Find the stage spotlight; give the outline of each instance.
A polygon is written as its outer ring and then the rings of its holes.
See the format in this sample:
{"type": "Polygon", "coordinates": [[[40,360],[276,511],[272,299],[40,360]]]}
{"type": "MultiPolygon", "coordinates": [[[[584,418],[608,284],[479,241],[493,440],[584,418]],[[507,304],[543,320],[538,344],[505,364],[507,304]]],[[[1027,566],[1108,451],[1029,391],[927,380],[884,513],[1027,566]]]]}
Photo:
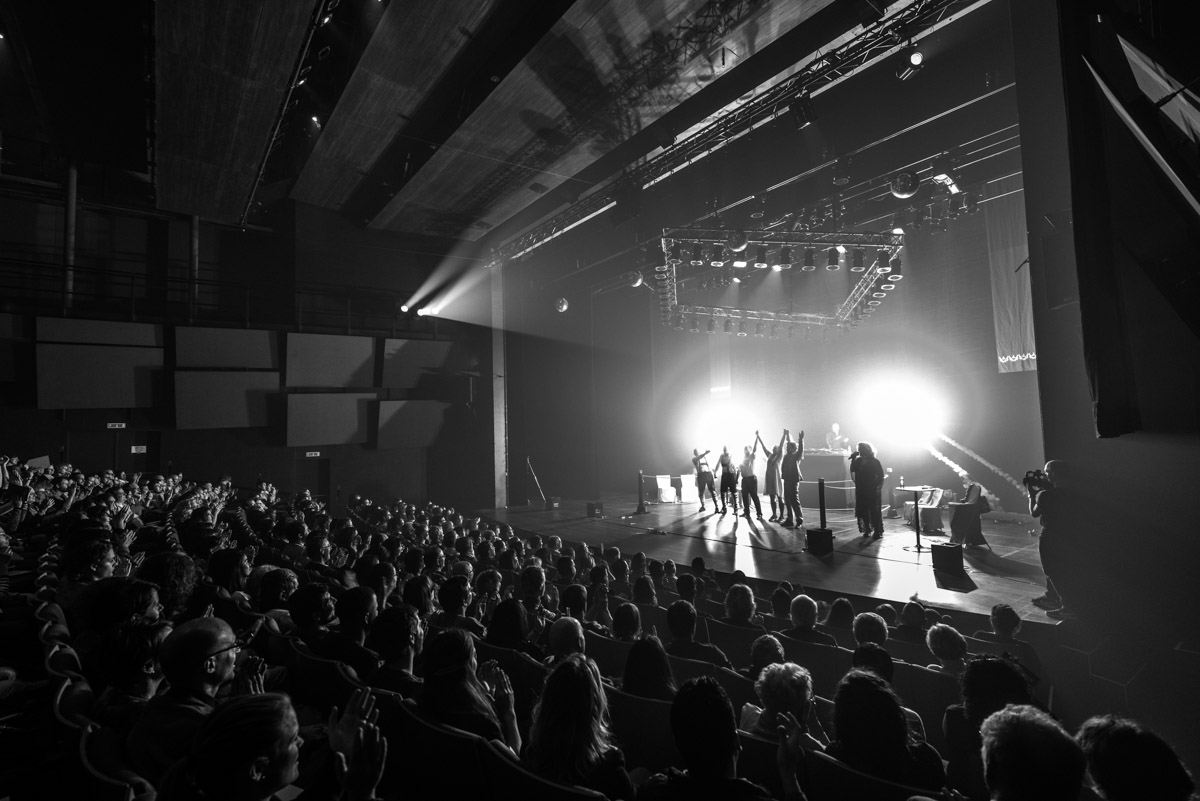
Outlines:
{"type": "Polygon", "coordinates": [[[851,160],[849,156],[836,159],[833,168],[833,177],[832,181],[834,186],[846,186],[850,181],[850,172],[851,160]]]}
{"type": "Polygon", "coordinates": [[[744,320],[739,323],[737,333],[737,337],[744,337],[748,336],[746,328],[746,324],[744,320]]]}
{"type": "Polygon", "coordinates": [[[891,233],[896,234],[904,234],[905,232],[903,226],[902,218],[900,214],[893,215],[891,229],[891,233]]]}
{"type": "Polygon", "coordinates": [[[682,314],[676,314],[673,319],[673,325],[675,329],[679,330],[683,330],[684,326],[684,318],[682,314]]]}
{"type": "Polygon", "coordinates": [[[404,313],[408,313],[410,309],[410,307],[406,304],[402,304],[400,308],[401,312],[404,313]]]}
{"type": "Polygon", "coordinates": [[[915,46],[910,46],[903,51],[903,61],[896,71],[897,78],[901,80],[906,80],[912,77],[923,68],[923,53],[915,46]]]}
{"type": "Polygon", "coordinates": [[[790,269],[792,266],[792,253],[791,248],[786,246],[781,248],[779,254],[778,261],[774,266],[774,270],[779,271],[785,269],[790,269]]]}
{"type": "Polygon", "coordinates": [[[732,335],[734,331],[733,330],[733,324],[731,319],[726,319],[724,323],[723,329],[725,334],[732,335]]]}
{"type": "Polygon", "coordinates": [[[848,387],[851,397],[857,400],[859,426],[870,439],[893,459],[906,453],[925,450],[946,427],[948,408],[945,398],[938,391],[930,389],[937,386],[936,382],[926,381],[914,384],[911,379],[911,369],[899,368],[893,372],[870,376],[855,386],[848,387]]]}
{"type": "Polygon", "coordinates": [[[827,258],[826,269],[829,271],[835,271],[839,269],[839,254],[836,248],[829,248],[827,251],[827,258]]]}
{"type": "Polygon", "coordinates": [[[803,252],[802,271],[810,272],[815,270],[815,250],[811,248],[805,248],[803,252]]]}
{"type": "Polygon", "coordinates": [[[877,298],[886,298],[886,293],[882,291],[872,292],[872,297],[877,298]]]}
{"type": "Polygon", "coordinates": [[[778,324],[772,324],[770,328],[770,339],[778,339],[778,324]]]}
{"type": "Polygon", "coordinates": [[[726,259],[723,246],[717,245],[712,248],[712,257],[710,262],[710,266],[715,267],[723,267],[726,263],[726,259]]]}
{"type": "Polygon", "coordinates": [[[756,325],[755,336],[757,338],[762,338],[764,335],[764,324],[760,322],[756,325]]]}
{"type": "Polygon", "coordinates": [[[872,307],[881,305],[882,301],[878,300],[869,300],[871,301],[867,301],[867,305],[872,307]]]}
{"type": "Polygon", "coordinates": [[[712,334],[716,332],[716,327],[715,320],[710,318],[707,322],[706,331],[708,334],[712,334]]]}
{"type": "Polygon", "coordinates": [[[671,248],[669,261],[672,263],[678,264],[682,262],[683,252],[682,245],[676,243],[671,248]]]}
{"type": "Polygon", "coordinates": [[[963,198],[963,211],[965,214],[972,215],[978,212],[978,196],[973,193],[964,193],[963,198]]]}
{"type": "Polygon", "coordinates": [[[694,314],[691,321],[690,330],[693,333],[699,333],[700,329],[698,319],[694,314]]]}
{"type": "Polygon", "coordinates": [[[812,105],[811,97],[809,93],[805,91],[795,99],[788,109],[798,129],[802,130],[815,121],[817,117],[812,105]]]}
{"type": "Polygon", "coordinates": [[[893,283],[889,282],[887,283],[883,283],[879,285],[881,290],[888,291],[894,290],[897,286],[893,283]]]}
{"type": "Polygon", "coordinates": [[[900,256],[896,254],[890,261],[890,265],[891,269],[889,275],[889,280],[894,281],[902,280],[902,262],[900,256]]]}
{"type": "Polygon", "coordinates": [[[704,266],[705,262],[704,258],[703,245],[700,243],[695,243],[693,247],[692,256],[690,263],[691,266],[698,267],[704,266]]]}
{"type": "Polygon", "coordinates": [[[747,267],[749,263],[745,258],[739,256],[732,259],[731,264],[732,267],[741,269],[747,267]]]}
{"type": "Polygon", "coordinates": [[[417,316],[425,316],[429,313],[426,308],[422,307],[416,311],[417,316]]]}
{"type": "Polygon", "coordinates": [[[766,269],[769,265],[767,261],[767,249],[765,245],[758,245],[756,251],[756,257],[753,266],[758,269],[766,269]]]}
{"type": "Polygon", "coordinates": [[[853,272],[865,272],[864,259],[864,251],[859,248],[855,248],[852,252],[852,265],[850,269],[853,272]]]}
{"type": "Polygon", "coordinates": [[[766,214],[766,202],[765,197],[760,196],[755,199],[755,204],[753,210],[750,214],[750,218],[758,220],[764,218],[766,214]]]}
{"type": "Polygon", "coordinates": [[[885,273],[888,269],[889,253],[886,248],[880,248],[876,250],[875,263],[881,273],[885,273]]]}

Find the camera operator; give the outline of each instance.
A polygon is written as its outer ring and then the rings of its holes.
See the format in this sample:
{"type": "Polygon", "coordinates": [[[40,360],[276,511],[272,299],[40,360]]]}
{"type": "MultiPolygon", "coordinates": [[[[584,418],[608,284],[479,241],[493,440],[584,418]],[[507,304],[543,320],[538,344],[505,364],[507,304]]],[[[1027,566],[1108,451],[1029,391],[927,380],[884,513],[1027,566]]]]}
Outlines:
{"type": "Polygon", "coordinates": [[[1043,476],[1039,470],[1027,473],[1024,481],[1029,493],[1029,511],[1032,516],[1041,517],[1042,527],[1039,544],[1039,553],[1047,580],[1047,593],[1032,600],[1035,605],[1047,610],[1050,616],[1059,619],[1073,618],[1076,614],[1067,604],[1072,599],[1073,553],[1083,542],[1087,506],[1086,500],[1073,481],[1068,465],[1060,460],[1052,460],[1046,463],[1043,476]]]}

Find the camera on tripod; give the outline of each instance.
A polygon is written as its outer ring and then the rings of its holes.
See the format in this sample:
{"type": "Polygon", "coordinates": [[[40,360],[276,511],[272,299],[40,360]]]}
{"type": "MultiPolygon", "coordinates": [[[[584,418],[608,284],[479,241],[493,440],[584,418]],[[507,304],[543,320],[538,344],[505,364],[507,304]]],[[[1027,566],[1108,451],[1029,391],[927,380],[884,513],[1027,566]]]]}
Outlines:
{"type": "Polygon", "coordinates": [[[1023,483],[1030,494],[1047,489],[1052,488],[1054,485],[1044,471],[1040,469],[1027,471],[1023,479],[1023,483]]]}

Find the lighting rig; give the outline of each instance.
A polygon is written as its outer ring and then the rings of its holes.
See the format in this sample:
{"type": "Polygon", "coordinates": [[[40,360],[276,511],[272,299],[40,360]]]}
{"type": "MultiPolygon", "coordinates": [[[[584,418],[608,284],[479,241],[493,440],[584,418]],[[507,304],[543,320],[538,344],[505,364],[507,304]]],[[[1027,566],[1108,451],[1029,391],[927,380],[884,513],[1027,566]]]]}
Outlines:
{"type": "Polygon", "coordinates": [[[748,322],[755,323],[755,332],[760,335],[768,324],[773,335],[784,325],[791,339],[798,325],[809,328],[854,327],[873,311],[896,285],[894,278],[901,277],[900,258],[904,243],[903,233],[861,233],[842,231],[731,231],[724,229],[670,228],[662,230],[662,259],[654,267],[654,288],[658,297],[661,323],[683,330],[687,321],[694,332],[705,330],[712,334],[718,330],[745,336],[748,322]],[[703,266],[706,262],[698,256],[706,250],[720,253],[734,263],[758,268],[791,269],[793,254],[821,251],[834,254],[850,252],[851,271],[862,273],[845,300],[830,314],[785,312],[757,309],[704,306],[679,303],[679,267],[687,261],[692,266],[703,266]],[[866,267],[867,254],[873,254],[872,266],[866,267]]]}

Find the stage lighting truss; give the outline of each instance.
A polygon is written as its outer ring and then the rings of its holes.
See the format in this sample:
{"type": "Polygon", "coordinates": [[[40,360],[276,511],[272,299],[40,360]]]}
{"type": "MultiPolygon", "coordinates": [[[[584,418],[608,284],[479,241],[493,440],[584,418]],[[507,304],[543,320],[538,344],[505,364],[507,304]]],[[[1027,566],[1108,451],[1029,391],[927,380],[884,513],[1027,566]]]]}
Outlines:
{"type": "MultiPolygon", "coordinates": [[[[834,253],[850,249],[854,266],[873,258],[869,268],[864,265],[862,274],[844,301],[831,313],[799,313],[749,308],[713,307],[679,303],[679,268],[686,264],[695,269],[695,261],[688,263],[687,254],[727,243],[730,231],[719,229],[672,228],[663,230],[662,245],[665,263],[655,266],[655,288],[659,301],[660,316],[664,325],[677,325],[684,315],[693,320],[707,319],[706,330],[735,330],[744,337],[748,322],[754,323],[756,334],[769,329],[775,337],[781,329],[787,329],[790,340],[799,326],[805,332],[814,327],[847,327],[860,318],[859,310],[877,305],[884,296],[881,278],[890,271],[891,259],[899,255],[904,245],[904,234],[895,232],[875,233],[836,231],[797,231],[773,230],[745,232],[747,245],[757,254],[760,262],[771,261],[763,256],[777,250],[786,254],[778,260],[790,264],[791,253],[821,250],[834,253]]],[[[726,285],[719,278],[703,282],[704,287],[726,285]]],[[[691,331],[699,331],[699,325],[693,324],[691,331]]]]}

